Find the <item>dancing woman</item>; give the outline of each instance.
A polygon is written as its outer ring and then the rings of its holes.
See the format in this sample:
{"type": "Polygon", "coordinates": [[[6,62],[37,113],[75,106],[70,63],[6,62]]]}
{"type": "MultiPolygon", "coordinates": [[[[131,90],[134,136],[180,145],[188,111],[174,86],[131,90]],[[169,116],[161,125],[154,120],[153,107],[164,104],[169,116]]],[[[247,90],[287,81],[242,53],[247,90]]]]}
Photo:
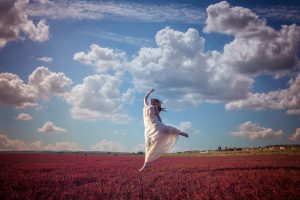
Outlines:
{"type": "Polygon", "coordinates": [[[186,137],[188,137],[188,134],[181,131],[174,127],[163,124],[160,118],[159,112],[164,111],[166,109],[161,107],[161,101],[157,99],[151,99],[149,105],[148,98],[151,93],[155,91],[152,88],[145,97],[144,100],[144,105],[143,112],[145,131],[144,130],[145,138],[145,144],[146,148],[145,155],[145,159],[143,167],[139,170],[141,171],[150,164],[149,163],[157,159],[161,154],[165,153],[171,149],[175,144],[177,140],[179,135],[186,137]]]}

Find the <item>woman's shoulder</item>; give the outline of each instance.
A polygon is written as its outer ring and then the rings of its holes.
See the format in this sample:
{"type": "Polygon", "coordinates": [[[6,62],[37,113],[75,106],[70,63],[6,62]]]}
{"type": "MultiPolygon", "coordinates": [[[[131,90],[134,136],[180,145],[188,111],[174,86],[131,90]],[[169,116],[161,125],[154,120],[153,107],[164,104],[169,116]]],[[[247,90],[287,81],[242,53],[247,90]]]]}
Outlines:
{"type": "Polygon", "coordinates": [[[149,104],[150,105],[144,105],[144,108],[154,109],[155,107],[153,105],[149,104]]]}
{"type": "Polygon", "coordinates": [[[144,107],[144,111],[145,110],[151,111],[149,112],[155,111],[155,107],[152,105],[145,105],[144,107]]]}

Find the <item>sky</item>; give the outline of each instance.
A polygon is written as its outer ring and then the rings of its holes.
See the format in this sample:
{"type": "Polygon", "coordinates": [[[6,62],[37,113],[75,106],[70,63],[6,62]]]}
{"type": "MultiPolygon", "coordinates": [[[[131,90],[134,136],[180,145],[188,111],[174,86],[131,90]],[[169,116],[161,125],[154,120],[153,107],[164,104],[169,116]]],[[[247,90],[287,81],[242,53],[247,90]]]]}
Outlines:
{"type": "Polygon", "coordinates": [[[133,152],[144,151],[143,97],[152,87],[156,90],[151,96],[162,100],[168,112],[161,113],[162,121],[190,134],[189,138],[180,137],[173,151],[207,150],[222,147],[248,147],[281,144],[300,144],[300,75],[299,71],[300,9],[300,2],[290,1],[193,1],[97,1],[77,0],[73,1],[53,0],[1,0],[0,6],[0,151],[12,150],[95,151],[122,151],[133,152]]]}

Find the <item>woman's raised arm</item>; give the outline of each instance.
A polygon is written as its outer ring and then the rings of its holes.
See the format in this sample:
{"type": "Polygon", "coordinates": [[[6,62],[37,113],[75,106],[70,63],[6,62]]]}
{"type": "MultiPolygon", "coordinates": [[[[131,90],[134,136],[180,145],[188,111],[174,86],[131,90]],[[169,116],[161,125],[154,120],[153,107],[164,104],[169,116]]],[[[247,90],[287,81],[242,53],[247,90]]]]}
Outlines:
{"type": "Polygon", "coordinates": [[[155,91],[155,89],[151,89],[148,93],[144,98],[144,106],[146,106],[147,105],[148,107],[148,98],[151,93],[155,91]]]}

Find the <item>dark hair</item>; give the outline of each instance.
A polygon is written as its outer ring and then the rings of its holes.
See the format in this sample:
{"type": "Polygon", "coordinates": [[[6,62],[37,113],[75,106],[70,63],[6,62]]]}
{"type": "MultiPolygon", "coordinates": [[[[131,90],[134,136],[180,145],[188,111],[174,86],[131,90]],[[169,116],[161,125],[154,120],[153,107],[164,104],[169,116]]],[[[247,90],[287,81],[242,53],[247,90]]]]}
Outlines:
{"type": "Polygon", "coordinates": [[[158,104],[158,112],[162,111],[166,112],[166,108],[161,107],[162,102],[158,99],[156,98],[152,98],[151,101],[154,101],[154,104],[158,104]]]}

